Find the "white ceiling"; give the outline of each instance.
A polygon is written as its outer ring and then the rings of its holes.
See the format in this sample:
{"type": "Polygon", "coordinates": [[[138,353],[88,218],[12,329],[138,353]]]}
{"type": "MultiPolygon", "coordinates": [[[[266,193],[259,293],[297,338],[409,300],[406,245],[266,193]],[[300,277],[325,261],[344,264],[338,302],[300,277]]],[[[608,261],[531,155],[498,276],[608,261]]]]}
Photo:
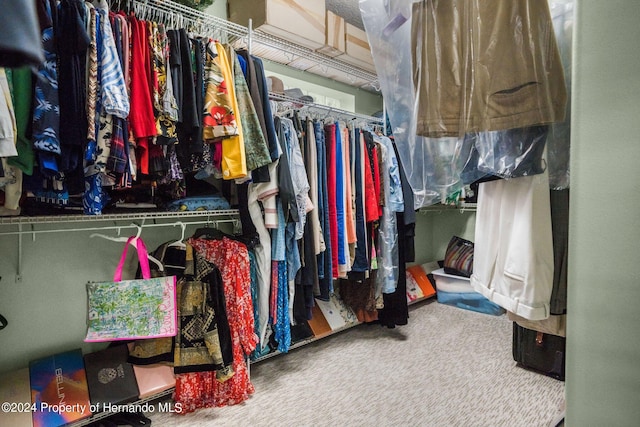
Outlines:
{"type": "Polygon", "coordinates": [[[362,29],[364,29],[359,8],[359,0],[325,0],[326,5],[326,9],[331,11],[345,19],[345,21],[362,29]]]}

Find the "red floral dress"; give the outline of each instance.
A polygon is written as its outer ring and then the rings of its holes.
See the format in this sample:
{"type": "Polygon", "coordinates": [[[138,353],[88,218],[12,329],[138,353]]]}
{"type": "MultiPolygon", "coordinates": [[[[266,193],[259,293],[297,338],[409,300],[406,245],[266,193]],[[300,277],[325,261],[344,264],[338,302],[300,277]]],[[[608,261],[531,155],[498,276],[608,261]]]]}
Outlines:
{"type": "Polygon", "coordinates": [[[253,304],[251,297],[250,265],[248,251],[244,244],[228,238],[222,240],[190,239],[188,242],[198,254],[218,267],[222,277],[228,320],[232,339],[234,376],[224,382],[215,381],[215,372],[206,372],[177,375],[174,400],[182,404],[183,413],[190,412],[200,407],[222,406],[238,404],[247,399],[255,390],[250,381],[245,359],[256,347],[258,340],[254,327],[253,304]]]}

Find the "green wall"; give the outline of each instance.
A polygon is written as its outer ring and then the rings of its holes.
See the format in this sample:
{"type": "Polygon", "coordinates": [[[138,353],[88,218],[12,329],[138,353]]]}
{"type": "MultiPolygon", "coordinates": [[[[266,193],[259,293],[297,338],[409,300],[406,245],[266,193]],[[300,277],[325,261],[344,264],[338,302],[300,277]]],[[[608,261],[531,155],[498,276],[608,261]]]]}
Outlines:
{"type": "Polygon", "coordinates": [[[355,97],[355,112],[360,114],[371,115],[382,110],[383,101],[380,93],[373,92],[366,90],[354,87],[308,72],[293,69],[283,65],[270,61],[264,61],[266,70],[285,75],[298,79],[306,81],[335,90],[354,95],[355,97]]]}
{"type": "MultiPolygon", "coordinates": [[[[383,102],[381,95],[377,92],[357,88],[329,79],[323,77],[319,75],[293,69],[283,65],[270,61],[265,61],[265,70],[270,71],[313,83],[321,86],[351,94],[356,96],[355,112],[360,114],[371,115],[382,110],[383,102]]],[[[217,0],[206,10],[207,13],[224,19],[228,19],[227,10],[227,1],[217,0]]]]}
{"type": "Polygon", "coordinates": [[[207,13],[224,19],[228,19],[227,10],[227,0],[214,0],[214,3],[208,7],[205,11],[207,13]]]}
{"type": "MultiPolygon", "coordinates": [[[[0,332],[0,374],[28,366],[28,362],[37,358],[80,347],[86,352],[103,348],[104,344],[87,344],[83,342],[86,331],[86,282],[91,281],[111,281],[125,244],[89,237],[94,232],[116,237],[116,230],[100,231],[64,231],[49,233],[23,235],[21,279],[16,281],[18,266],[18,237],[14,235],[0,236],[0,311],[8,320],[8,326],[0,332]]],[[[161,220],[155,222],[170,224],[165,227],[143,228],[142,237],[150,251],[164,242],[177,240],[181,234],[180,228],[172,226],[173,221],[161,220]]],[[[92,223],[45,225],[34,225],[37,230],[59,228],[76,229],[116,225],[127,226],[133,221],[97,221],[92,223]]],[[[137,263],[133,248],[129,248],[127,261],[123,279],[134,278],[137,263]]],[[[121,236],[135,235],[135,229],[124,227],[121,236]]],[[[2,226],[0,232],[16,231],[17,226],[2,226]]],[[[193,234],[196,225],[187,227],[186,236],[193,234]]],[[[25,224],[24,229],[28,230],[30,226],[25,224]]],[[[198,218],[203,222],[207,218],[198,218]]]]}
{"type": "Polygon", "coordinates": [[[576,1],[573,65],[571,193],[566,391],[567,397],[567,412],[566,425],[570,427],[607,426],[640,426],[640,251],[640,25],[640,2],[635,0],[591,1],[576,1]]]}
{"type": "Polygon", "coordinates": [[[462,211],[454,209],[439,209],[435,207],[421,209],[416,215],[415,245],[416,263],[422,264],[431,261],[443,260],[447,245],[452,236],[456,235],[474,242],[475,224],[475,213],[468,211],[462,211]]]}

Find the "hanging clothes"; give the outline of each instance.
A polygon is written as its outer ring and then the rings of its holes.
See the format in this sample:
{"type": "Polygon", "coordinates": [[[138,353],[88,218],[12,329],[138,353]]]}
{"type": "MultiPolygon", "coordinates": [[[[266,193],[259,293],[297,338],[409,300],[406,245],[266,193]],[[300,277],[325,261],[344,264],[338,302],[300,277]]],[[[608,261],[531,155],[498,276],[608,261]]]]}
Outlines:
{"type": "Polygon", "coordinates": [[[195,260],[195,274],[189,271],[177,281],[177,300],[179,315],[179,334],[175,336],[174,355],[174,373],[179,374],[191,372],[216,371],[216,380],[223,383],[234,375],[232,364],[233,360],[232,342],[224,299],[222,279],[219,269],[215,266],[197,256],[192,260],[193,255],[191,247],[187,247],[187,271],[195,260]]]}
{"type": "MultiPolygon", "coordinates": [[[[249,54],[247,50],[242,49],[237,51],[238,59],[243,61],[246,65],[243,69],[245,78],[251,99],[263,136],[263,140],[267,143],[266,139],[268,138],[267,120],[273,119],[265,116],[262,93],[258,81],[258,76],[255,63],[253,59],[249,54]]],[[[252,182],[268,182],[270,178],[267,165],[265,165],[252,170],[252,182]]]]}
{"type": "Polygon", "coordinates": [[[319,122],[315,120],[313,124],[315,136],[318,164],[318,203],[317,210],[322,231],[325,248],[317,257],[319,284],[319,292],[317,296],[321,299],[327,301],[333,289],[333,262],[332,245],[330,229],[329,203],[328,186],[328,176],[327,153],[324,126],[319,122]]]}
{"type": "Polygon", "coordinates": [[[529,320],[543,320],[550,316],[550,301],[553,284],[554,259],[548,176],[546,172],[542,174],[508,180],[497,180],[480,184],[479,189],[474,246],[474,268],[470,283],[476,291],[507,310],[529,320]]]}
{"type": "MultiPolygon", "coordinates": [[[[44,60],[43,53],[40,47],[40,41],[38,31],[36,6],[34,2],[30,0],[15,0],[11,2],[11,7],[5,7],[0,17],[0,26],[3,30],[0,36],[0,67],[7,67],[16,68],[22,66],[39,66],[44,60]]],[[[7,2],[2,4],[6,6],[10,6],[7,2]]]]}
{"type": "Polygon", "coordinates": [[[512,129],[564,120],[567,97],[562,63],[556,41],[548,3],[523,0],[489,0],[481,2],[441,2],[429,0],[412,3],[411,37],[414,84],[419,95],[416,101],[416,133],[427,137],[460,136],[467,132],[512,129]]]}
{"type": "Polygon", "coordinates": [[[378,220],[380,216],[379,207],[379,193],[375,183],[378,178],[375,178],[377,170],[377,156],[371,133],[365,132],[361,134],[363,138],[362,147],[362,165],[364,169],[365,187],[364,199],[365,207],[365,216],[367,224],[378,220]]]}
{"type": "Polygon", "coordinates": [[[68,174],[74,172],[80,165],[87,134],[86,91],[86,56],[90,43],[90,39],[85,28],[85,22],[87,18],[83,0],[62,0],[58,6],[58,20],[55,27],[59,69],[58,78],[59,91],[66,95],[59,98],[60,108],[60,140],[62,147],[60,170],[68,174]]]}
{"type": "Polygon", "coordinates": [[[203,143],[203,134],[202,129],[204,106],[205,81],[206,41],[199,38],[189,39],[192,51],[192,56],[194,60],[193,67],[195,103],[195,107],[193,121],[193,126],[189,138],[189,148],[192,156],[202,154],[205,150],[203,143]]]}
{"type": "Polygon", "coordinates": [[[32,127],[32,135],[33,145],[36,152],[41,173],[45,176],[51,176],[57,174],[59,169],[58,163],[61,152],[60,134],[60,111],[58,93],[58,60],[56,50],[56,37],[53,26],[53,15],[58,10],[51,10],[49,0],[39,0],[37,4],[42,34],[42,43],[45,55],[45,60],[38,69],[38,75],[34,84],[34,107],[32,127]]]}
{"type": "MultiPolygon", "coordinates": [[[[394,292],[396,287],[398,274],[397,241],[397,226],[395,214],[391,210],[388,204],[384,205],[377,236],[377,244],[376,246],[378,258],[377,264],[379,269],[376,282],[376,297],[381,296],[382,293],[390,293],[394,292]]],[[[377,147],[379,156],[382,162],[382,166],[381,171],[386,174],[381,180],[383,183],[383,190],[384,194],[388,194],[388,180],[386,175],[389,169],[389,162],[388,153],[386,147],[381,145],[377,147]]]]}
{"type": "Polygon", "coordinates": [[[93,4],[96,8],[97,13],[100,15],[100,27],[102,39],[101,57],[99,59],[101,65],[100,84],[100,95],[102,111],[120,118],[125,119],[129,116],[130,110],[130,101],[126,86],[122,67],[118,53],[109,16],[109,9],[106,0],[94,0],[93,4]]]}
{"type": "Polygon", "coordinates": [[[17,156],[18,153],[16,148],[17,134],[16,120],[10,88],[6,73],[4,68],[0,68],[0,157],[17,156]]]}
{"type": "Polygon", "coordinates": [[[138,20],[133,16],[129,17],[131,29],[131,43],[132,47],[131,56],[131,111],[129,118],[131,129],[135,142],[137,165],[141,174],[149,175],[149,139],[157,135],[150,88],[150,58],[148,29],[145,21],[138,20]]]}
{"type": "Polygon", "coordinates": [[[320,293],[317,257],[325,248],[324,240],[319,220],[318,212],[319,208],[318,201],[318,170],[315,134],[311,120],[305,120],[304,125],[306,131],[303,135],[302,154],[310,188],[309,192],[311,201],[315,208],[308,212],[302,243],[301,255],[303,260],[302,267],[296,277],[296,285],[292,316],[298,322],[310,319],[312,309],[314,305],[314,296],[320,293]]]}
{"type": "Polygon", "coordinates": [[[355,257],[355,247],[357,242],[357,238],[355,222],[355,211],[354,207],[355,199],[354,188],[355,184],[354,173],[354,164],[353,153],[355,145],[354,142],[355,135],[352,128],[346,127],[343,130],[343,140],[346,141],[344,153],[345,177],[345,219],[346,223],[345,244],[348,249],[347,273],[351,271],[351,267],[355,257]]]}
{"type": "Polygon", "coordinates": [[[225,137],[238,135],[238,129],[232,101],[230,93],[227,87],[232,83],[224,79],[222,59],[215,53],[218,45],[213,41],[209,41],[207,52],[208,54],[205,68],[206,76],[206,91],[204,107],[205,108],[204,119],[204,139],[211,141],[225,137]]]}
{"type": "Polygon", "coordinates": [[[153,65],[154,71],[157,76],[157,89],[154,93],[154,108],[156,112],[156,128],[158,135],[155,143],[161,145],[171,145],[178,142],[177,135],[176,122],[178,118],[177,105],[173,92],[172,74],[168,70],[170,69],[169,58],[169,47],[167,33],[163,24],[155,24],[152,43],[153,65]]]}
{"type": "Polygon", "coordinates": [[[394,283],[384,282],[383,287],[394,287],[392,292],[387,291],[382,294],[383,308],[379,310],[378,317],[380,324],[392,328],[398,325],[404,325],[408,323],[408,310],[406,280],[406,264],[412,252],[413,240],[407,239],[406,235],[412,235],[412,224],[415,225],[415,216],[412,196],[405,199],[403,193],[412,194],[412,190],[402,178],[403,171],[394,146],[389,138],[377,135],[376,140],[385,148],[387,160],[384,170],[385,184],[384,188],[386,205],[383,209],[383,214],[395,217],[396,230],[390,240],[385,220],[381,220],[380,239],[385,241],[382,248],[387,250],[382,252],[382,270],[378,271],[378,275],[385,275],[393,278],[394,283]],[[388,260],[397,258],[396,263],[389,272],[388,260]]]}
{"type": "Polygon", "coordinates": [[[404,235],[399,235],[399,238],[404,240],[404,250],[406,262],[415,262],[415,237],[416,215],[414,204],[414,197],[413,190],[411,187],[405,174],[403,165],[401,161],[395,141],[393,145],[398,163],[401,181],[404,206],[403,215],[403,220],[405,232],[404,235]]]}
{"type": "MultiPolygon", "coordinates": [[[[281,118],[280,123],[282,127],[283,135],[282,143],[283,153],[288,161],[289,171],[293,188],[293,193],[295,200],[295,205],[297,210],[291,218],[295,224],[295,239],[298,240],[302,238],[306,221],[306,215],[313,207],[309,195],[309,184],[300,148],[300,144],[294,124],[292,120],[285,118],[281,118]]],[[[281,168],[285,166],[281,162],[281,168]]]]}
{"type": "Polygon", "coordinates": [[[269,147],[269,150],[272,161],[274,161],[279,157],[278,150],[278,142],[275,127],[273,120],[273,113],[271,107],[271,103],[269,99],[269,93],[263,63],[259,58],[251,56],[255,66],[257,82],[261,94],[265,120],[265,124],[267,129],[266,135],[269,147]]]}
{"type": "MultiPolygon", "coordinates": [[[[381,325],[393,328],[397,325],[407,325],[409,316],[407,298],[406,275],[406,258],[405,254],[406,248],[405,241],[401,239],[398,243],[398,269],[401,273],[398,278],[394,292],[382,294],[383,307],[378,310],[378,319],[381,325]]],[[[398,235],[401,236],[405,234],[405,228],[404,217],[402,213],[395,213],[398,235]]],[[[376,274],[382,274],[381,269],[376,274]]]]}
{"type": "Polygon", "coordinates": [[[318,163],[318,145],[313,121],[308,119],[305,121],[306,131],[306,137],[303,142],[303,154],[305,170],[306,170],[309,184],[309,191],[311,203],[315,208],[309,212],[310,216],[307,221],[311,228],[311,234],[313,241],[313,255],[319,255],[326,248],[320,220],[320,189],[318,163]]]}
{"type": "Polygon", "coordinates": [[[287,233],[287,229],[288,225],[285,219],[281,201],[276,196],[276,208],[278,216],[278,228],[271,231],[272,253],[271,252],[272,265],[272,272],[270,306],[270,322],[273,326],[274,335],[274,339],[277,343],[277,349],[283,352],[287,352],[291,343],[290,318],[289,310],[290,306],[289,291],[290,271],[289,267],[292,247],[288,246],[287,233]]]}
{"type": "Polygon", "coordinates": [[[223,383],[214,383],[216,407],[241,403],[245,400],[254,392],[254,388],[249,379],[246,364],[244,360],[255,348],[258,342],[258,338],[254,331],[253,312],[253,304],[251,299],[250,270],[248,251],[245,245],[237,241],[225,237],[221,240],[189,239],[187,243],[193,246],[197,254],[218,267],[222,276],[224,287],[225,304],[233,343],[233,369],[235,373],[233,377],[223,383]]]}
{"type": "Polygon", "coordinates": [[[227,50],[229,59],[232,65],[233,79],[237,104],[237,110],[240,115],[246,161],[246,167],[248,171],[252,171],[261,167],[266,166],[272,161],[269,152],[268,148],[260,123],[259,119],[253,104],[247,83],[241,70],[237,54],[230,48],[227,50]]]}
{"type": "Polygon", "coordinates": [[[257,273],[256,280],[256,296],[253,300],[257,315],[258,322],[255,326],[259,338],[261,350],[267,345],[267,330],[269,322],[269,296],[271,284],[272,261],[271,257],[272,251],[272,245],[270,233],[267,229],[274,229],[278,227],[276,203],[276,197],[279,191],[277,170],[278,160],[268,165],[270,179],[269,183],[250,183],[248,189],[248,207],[250,215],[259,237],[259,242],[255,249],[257,273]],[[263,205],[262,210],[259,203],[263,205]]]}
{"type": "Polygon", "coordinates": [[[554,264],[553,277],[553,285],[550,303],[550,311],[552,315],[561,315],[566,314],[567,308],[568,257],[569,212],[569,189],[563,190],[550,190],[550,203],[552,227],[554,264]]]}
{"type": "Polygon", "coordinates": [[[336,124],[325,125],[326,158],[327,176],[328,210],[329,218],[330,244],[332,248],[332,257],[331,261],[332,269],[332,278],[335,279],[339,277],[339,261],[338,246],[339,242],[338,227],[337,196],[337,159],[336,124]]]}
{"type": "Polygon", "coordinates": [[[335,159],[334,157],[336,172],[336,195],[335,193],[336,203],[337,235],[337,250],[338,272],[338,277],[342,277],[347,269],[347,248],[345,244],[346,240],[346,219],[345,215],[346,193],[346,188],[344,157],[343,137],[340,124],[336,122],[334,127],[335,133],[335,159]]]}
{"type": "Polygon", "coordinates": [[[366,164],[363,163],[364,147],[364,137],[360,129],[356,129],[354,145],[354,164],[355,186],[355,222],[357,242],[358,242],[355,252],[354,259],[349,276],[350,280],[364,280],[364,273],[369,270],[370,263],[369,258],[366,218],[365,220],[365,191],[364,187],[365,181],[365,168],[366,164]]]}
{"type": "Polygon", "coordinates": [[[30,68],[23,67],[12,70],[11,77],[13,100],[13,104],[15,112],[17,139],[16,146],[17,156],[7,159],[7,163],[20,169],[27,175],[32,175],[35,159],[35,155],[32,142],[30,141],[31,129],[30,122],[32,118],[32,102],[34,97],[33,90],[32,72],[30,68]]]}
{"type": "MultiPolygon", "coordinates": [[[[222,139],[222,155],[221,168],[223,179],[236,179],[246,177],[248,172],[247,163],[242,125],[240,117],[235,115],[235,124],[237,127],[237,134],[222,139]]],[[[231,111],[236,112],[239,110],[234,84],[233,63],[231,63],[225,49],[219,42],[215,44],[217,55],[216,59],[223,76],[224,85],[225,90],[229,92],[229,97],[231,104],[231,111]]]]}
{"type": "Polygon", "coordinates": [[[4,68],[0,68],[0,146],[1,168],[3,172],[0,176],[0,188],[4,188],[5,195],[4,206],[0,206],[0,213],[5,214],[14,215],[19,214],[19,201],[22,194],[22,170],[8,163],[8,156],[13,156],[17,155],[16,142],[17,144],[17,127],[11,91],[8,79],[4,68]]]}

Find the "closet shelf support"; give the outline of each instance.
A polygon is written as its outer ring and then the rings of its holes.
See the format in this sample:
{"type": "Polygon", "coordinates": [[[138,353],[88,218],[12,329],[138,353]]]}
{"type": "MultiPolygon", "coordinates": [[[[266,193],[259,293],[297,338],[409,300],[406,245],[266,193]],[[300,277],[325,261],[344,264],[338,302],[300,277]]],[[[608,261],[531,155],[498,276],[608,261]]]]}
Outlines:
{"type": "Polygon", "coordinates": [[[22,272],[23,258],[23,224],[18,224],[19,233],[18,236],[18,256],[15,281],[17,283],[21,282],[22,278],[21,276],[22,272]]]}

